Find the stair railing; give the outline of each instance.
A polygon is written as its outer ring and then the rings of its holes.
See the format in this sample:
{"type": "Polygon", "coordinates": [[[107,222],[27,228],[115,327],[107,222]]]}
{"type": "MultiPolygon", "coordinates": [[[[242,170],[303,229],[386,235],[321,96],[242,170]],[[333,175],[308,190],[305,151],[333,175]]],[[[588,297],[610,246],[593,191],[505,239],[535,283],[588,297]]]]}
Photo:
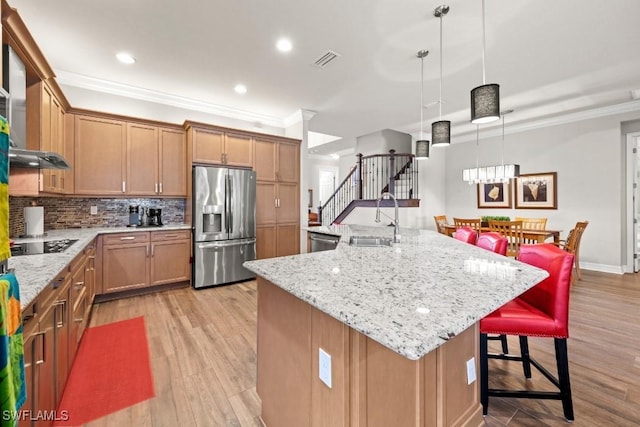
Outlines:
{"type": "Polygon", "coordinates": [[[389,192],[393,194],[399,199],[410,199],[417,198],[418,191],[418,174],[417,163],[413,154],[396,154],[393,149],[387,154],[377,154],[366,156],[357,153],[357,162],[348,175],[340,184],[332,195],[319,209],[319,219],[323,225],[330,225],[354,200],[376,200],[382,192],[389,192]]]}

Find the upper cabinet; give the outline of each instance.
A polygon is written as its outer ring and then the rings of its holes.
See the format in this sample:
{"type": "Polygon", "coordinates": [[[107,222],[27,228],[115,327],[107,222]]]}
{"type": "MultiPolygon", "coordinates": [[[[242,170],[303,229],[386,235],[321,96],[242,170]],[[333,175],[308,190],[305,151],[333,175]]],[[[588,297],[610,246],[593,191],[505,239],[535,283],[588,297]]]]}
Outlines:
{"type": "Polygon", "coordinates": [[[166,128],[147,124],[114,120],[78,115],[76,119],[75,133],[76,149],[75,194],[146,196],[165,196],[186,197],[186,152],[184,132],[179,129],[166,128]]]}
{"type": "Polygon", "coordinates": [[[176,130],[161,127],[159,130],[159,167],[160,165],[159,195],[166,196],[186,197],[187,193],[187,168],[185,131],[181,130],[176,130]]]}
{"type": "Polygon", "coordinates": [[[280,141],[275,141],[268,139],[255,137],[255,169],[258,181],[298,182],[299,178],[299,146],[297,143],[280,141]]]}
{"type": "MultiPolygon", "coordinates": [[[[63,105],[50,86],[43,80],[27,87],[26,101],[27,148],[56,153],[66,158],[73,157],[72,146],[67,140],[67,126],[66,113],[63,105]]],[[[71,171],[44,169],[41,176],[42,181],[40,191],[51,193],[68,193],[72,191],[73,176],[71,171]]]]}
{"type": "Polygon", "coordinates": [[[222,165],[244,167],[253,167],[254,149],[253,139],[247,135],[215,129],[210,129],[204,126],[195,126],[191,124],[187,124],[187,135],[191,149],[191,159],[192,163],[222,165]]]}
{"type": "Polygon", "coordinates": [[[125,160],[126,142],[126,123],[121,121],[98,118],[92,116],[76,115],[75,120],[75,194],[98,195],[123,195],[126,191],[126,164],[125,160]]]}

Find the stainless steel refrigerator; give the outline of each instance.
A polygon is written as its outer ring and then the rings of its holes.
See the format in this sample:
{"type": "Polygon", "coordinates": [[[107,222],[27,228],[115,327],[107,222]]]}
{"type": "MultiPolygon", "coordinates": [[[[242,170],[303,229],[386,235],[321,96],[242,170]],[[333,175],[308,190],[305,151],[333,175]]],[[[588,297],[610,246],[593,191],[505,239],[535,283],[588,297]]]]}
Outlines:
{"type": "Polygon", "coordinates": [[[215,167],[206,167],[198,166],[193,168],[193,226],[194,238],[193,287],[200,288],[236,282],[254,278],[254,274],[241,265],[246,261],[255,259],[256,249],[255,205],[256,197],[256,173],[249,170],[215,167]]]}

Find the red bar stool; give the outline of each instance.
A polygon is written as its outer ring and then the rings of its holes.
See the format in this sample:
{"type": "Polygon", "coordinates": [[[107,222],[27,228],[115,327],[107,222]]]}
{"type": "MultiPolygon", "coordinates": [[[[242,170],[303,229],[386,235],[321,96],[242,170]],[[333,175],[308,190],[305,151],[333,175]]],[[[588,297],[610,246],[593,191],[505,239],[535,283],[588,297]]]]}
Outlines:
{"type": "Polygon", "coordinates": [[[475,245],[477,238],[477,231],[467,226],[463,226],[465,227],[458,228],[455,232],[453,236],[456,239],[464,242],[470,244],[475,245]]]}
{"type": "MultiPolygon", "coordinates": [[[[496,232],[486,232],[479,235],[476,245],[482,248],[504,256],[506,256],[509,240],[496,232]]],[[[506,335],[500,334],[502,335],[494,335],[488,336],[488,340],[500,340],[503,354],[508,354],[508,343],[506,335]]]]}
{"type": "Polygon", "coordinates": [[[482,248],[504,256],[506,256],[507,249],[508,245],[508,239],[496,232],[486,232],[480,234],[477,241],[476,245],[482,248]]]}
{"type": "Polygon", "coordinates": [[[483,408],[483,415],[487,414],[489,396],[562,400],[565,419],[572,422],[574,418],[570,384],[567,348],[570,283],[574,256],[558,248],[552,244],[543,244],[529,245],[525,244],[521,246],[518,259],[523,262],[546,270],[549,274],[547,278],[521,295],[487,316],[480,321],[480,361],[481,401],[483,408]],[[522,361],[525,378],[531,378],[531,364],[560,390],[558,392],[522,390],[489,389],[488,358],[522,361]],[[557,378],[529,355],[528,336],[554,338],[558,377],[557,378]],[[519,336],[521,356],[503,354],[488,354],[488,334],[502,334],[519,336]]]}

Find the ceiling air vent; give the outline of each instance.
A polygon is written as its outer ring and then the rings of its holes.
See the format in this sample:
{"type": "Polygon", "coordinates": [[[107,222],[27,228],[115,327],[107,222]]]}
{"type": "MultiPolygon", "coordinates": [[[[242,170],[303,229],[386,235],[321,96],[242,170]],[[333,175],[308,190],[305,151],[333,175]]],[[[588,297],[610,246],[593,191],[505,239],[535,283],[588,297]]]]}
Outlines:
{"type": "Polygon", "coordinates": [[[342,55],[334,51],[330,50],[328,50],[317,59],[314,61],[313,65],[319,68],[323,68],[325,67],[332,61],[338,57],[342,55]]]}

